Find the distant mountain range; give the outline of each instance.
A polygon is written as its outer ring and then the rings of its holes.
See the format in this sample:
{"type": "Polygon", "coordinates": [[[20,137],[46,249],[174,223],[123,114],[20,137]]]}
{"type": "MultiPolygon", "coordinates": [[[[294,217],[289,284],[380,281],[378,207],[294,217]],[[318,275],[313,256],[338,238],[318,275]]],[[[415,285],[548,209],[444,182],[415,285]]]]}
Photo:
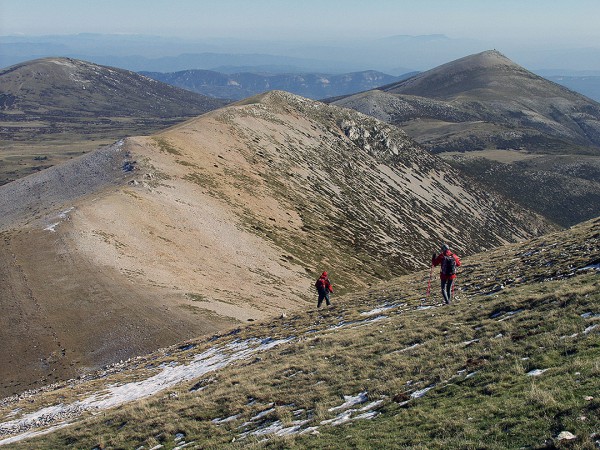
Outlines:
{"type": "MultiPolygon", "coordinates": [[[[458,39],[441,34],[384,36],[380,38],[355,38],[307,40],[267,40],[238,38],[197,40],[144,35],[82,33],[74,35],[26,36],[2,36],[0,44],[0,68],[43,57],[68,57],[136,71],[171,72],[194,69],[211,70],[230,73],[266,71],[274,73],[346,73],[367,70],[375,70],[397,76],[412,71],[423,71],[463,56],[495,47],[495,43],[486,40],[458,39]]],[[[543,49],[526,42],[499,49],[529,69],[550,71],[555,75],[572,75],[574,71],[600,71],[600,54],[597,48],[543,49]]]]}
{"type": "Polygon", "coordinates": [[[328,101],[340,106],[352,108],[398,126],[433,153],[446,154],[457,151],[459,156],[452,155],[449,160],[484,183],[565,226],[600,215],[600,104],[557,84],[529,72],[496,51],[487,51],[451,62],[403,81],[374,90],[328,101]],[[511,164],[497,162],[498,150],[513,159],[511,164]]]}
{"type": "Polygon", "coordinates": [[[405,79],[413,74],[408,74],[401,77],[397,77],[374,71],[367,71],[337,75],[312,73],[302,74],[277,74],[241,73],[226,74],[214,71],[200,70],[188,70],[172,73],[146,72],[139,73],[165,83],[212,97],[239,100],[271,90],[283,90],[312,99],[318,99],[348,94],[373,89],[380,86],[405,79]]]}
{"type": "MultiPolygon", "coordinates": [[[[237,66],[223,67],[213,70],[187,70],[175,72],[138,72],[141,74],[180,88],[217,98],[238,100],[273,89],[284,90],[313,99],[322,99],[352,94],[408,79],[420,72],[407,72],[397,77],[372,70],[343,74],[299,73],[294,67],[272,66],[237,66]]],[[[600,101],[600,76],[569,76],[549,75],[543,77],[580,94],[584,95],[597,102],[600,101]]]]}

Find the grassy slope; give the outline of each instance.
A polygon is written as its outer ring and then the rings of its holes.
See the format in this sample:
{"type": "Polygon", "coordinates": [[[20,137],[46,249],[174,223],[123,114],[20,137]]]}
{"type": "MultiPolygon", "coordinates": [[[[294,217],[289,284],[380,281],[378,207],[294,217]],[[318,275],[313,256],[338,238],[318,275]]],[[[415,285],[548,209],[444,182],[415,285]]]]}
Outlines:
{"type": "Polygon", "coordinates": [[[261,319],[305,307],[311,302],[313,275],[329,269],[336,281],[336,294],[364,288],[370,284],[428,266],[422,256],[429,255],[432,243],[448,240],[465,255],[553,229],[541,219],[492,194],[483,191],[438,159],[417,148],[402,132],[353,111],[325,105],[282,92],[273,92],[195,119],[152,137],[137,137],[0,188],[0,229],[7,229],[0,242],[0,284],[12,288],[0,290],[2,309],[0,359],[0,397],[76,376],[79,369],[90,370],[190,338],[221,331],[242,321],[261,319]],[[32,230],[9,231],[27,222],[32,230]],[[65,210],[73,211],[60,220],[55,215],[65,210]],[[60,221],[54,232],[43,230],[60,221]],[[135,171],[123,172],[135,160],[135,171]]]}
{"type": "MultiPolygon", "coordinates": [[[[429,273],[418,272],[366,291],[333,299],[336,307],[321,311],[311,311],[243,328],[236,333],[196,342],[196,348],[179,347],[148,358],[145,362],[184,361],[207,348],[252,337],[293,338],[291,342],[202,378],[179,385],[145,401],[87,418],[82,422],[52,434],[18,444],[14,448],[130,448],[175,447],[178,432],[180,442],[192,442],[188,448],[412,448],[594,448],[600,425],[600,342],[598,338],[600,285],[598,271],[579,269],[599,262],[600,218],[563,232],[548,235],[530,242],[504,247],[464,261],[456,303],[449,307],[420,308],[429,273]],[[343,396],[366,392],[368,400],[354,410],[376,400],[383,402],[370,410],[378,415],[372,420],[357,419],[338,426],[320,423],[344,412],[352,419],[363,413],[346,408],[329,411],[344,402],[343,396]],[[278,421],[288,427],[303,419],[306,434],[285,437],[268,434],[264,430],[278,421]],[[561,430],[572,432],[578,439],[567,444],[556,439],[561,430]],[[216,425],[212,419],[234,417],[231,421],[216,425]],[[411,394],[429,387],[422,397],[412,399],[411,394]],[[530,370],[545,370],[540,376],[529,376],[530,370]],[[383,306],[389,307],[377,313],[372,309],[383,306]],[[244,438],[243,431],[257,432],[244,438]]],[[[78,385],[48,393],[50,402],[66,402],[86,386],[78,385]]],[[[43,398],[8,404],[8,409],[24,408],[21,413],[44,405],[43,398]]],[[[135,372],[123,371],[109,382],[140,377],[135,372]]]]}
{"type": "Polygon", "coordinates": [[[463,155],[456,155],[447,159],[453,165],[476,180],[493,185],[495,190],[517,201],[524,206],[543,215],[561,226],[567,227],[596,216],[600,210],[600,157],[572,155],[538,157],[506,164],[490,160],[485,157],[479,158],[463,155]]]}

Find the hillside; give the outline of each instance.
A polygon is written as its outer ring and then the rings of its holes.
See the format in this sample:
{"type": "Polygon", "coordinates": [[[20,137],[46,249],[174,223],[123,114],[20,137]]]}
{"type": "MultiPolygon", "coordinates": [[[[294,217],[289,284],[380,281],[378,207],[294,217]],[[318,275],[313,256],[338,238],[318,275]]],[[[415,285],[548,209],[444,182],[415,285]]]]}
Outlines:
{"type": "Polygon", "coordinates": [[[0,290],[3,317],[0,377],[0,392],[8,394],[77,375],[81,371],[130,357],[171,343],[307,307],[314,301],[312,284],[317,273],[328,269],[336,280],[336,292],[346,292],[427,266],[431,249],[446,241],[463,254],[471,254],[556,229],[549,222],[464,178],[438,158],[428,154],[396,128],[356,112],[327,105],[282,92],[272,92],[201,116],[153,136],[128,138],[109,147],[0,187],[0,282],[9,289],[0,290]]]}
{"type": "Polygon", "coordinates": [[[539,155],[533,158],[528,155],[487,152],[480,154],[458,154],[452,153],[447,156],[448,161],[463,172],[520,203],[530,209],[565,227],[584,221],[596,216],[600,213],[600,157],[585,155],[539,155]]]}
{"type": "Polygon", "coordinates": [[[565,152],[567,145],[596,147],[595,155],[600,151],[600,104],[528,71],[496,51],[487,51],[445,64],[402,81],[381,87],[377,91],[359,94],[334,101],[337,105],[350,107],[411,129],[411,136],[433,151],[470,151],[491,147],[519,149],[542,152],[565,152]],[[466,126],[481,122],[480,129],[466,126]]]}
{"type": "Polygon", "coordinates": [[[313,99],[345,95],[373,89],[399,80],[406,77],[397,77],[374,71],[366,71],[336,75],[315,73],[293,74],[275,74],[239,73],[228,74],[207,70],[188,70],[168,73],[152,72],[140,72],[141,74],[165,83],[205,95],[220,98],[239,100],[272,90],[282,90],[313,99]]]}
{"type": "Polygon", "coordinates": [[[406,80],[363,93],[331,100],[336,105],[351,108],[398,126],[432,153],[439,153],[455,165],[494,189],[566,227],[600,215],[600,178],[596,175],[600,168],[600,104],[532,73],[521,67],[496,51],[487,51],[445,64],[406,80]],[[561,164],[567,158],[569,167],[576,165],[579,169],[569,171],[561,164]],[[560,186],[549,195],[548,186],[560,186]]]}
{"type": "Polygon", "coordinates": [[[599,272],[600,218],[560,232],[464,258],[454,304],[441,307],[435,291],[431,298],[423,298],[430,270],[423,270],[365,290],[334,298],[334,307],[318,311],[313,308],[284,317],[237,328],[231,332],[193,340],[107,368],[103,371],[0,401],[0,445],[13,449],[28,448],[339,448],[341,441],[346,448],[597,448],[600,419],[599,378],[600,283],[599,272]]]}
{"type": "Polygon", "coordinates": [[[148,134],[222,106],[228,102],[193,93],[167,85],[129,71],[67,58],[45,58],[18,64],[0,71],[0,156],[1,160],[0,181],[1,185],[31,172],[45,168],[122,137],[134,134],[148,134]]]}

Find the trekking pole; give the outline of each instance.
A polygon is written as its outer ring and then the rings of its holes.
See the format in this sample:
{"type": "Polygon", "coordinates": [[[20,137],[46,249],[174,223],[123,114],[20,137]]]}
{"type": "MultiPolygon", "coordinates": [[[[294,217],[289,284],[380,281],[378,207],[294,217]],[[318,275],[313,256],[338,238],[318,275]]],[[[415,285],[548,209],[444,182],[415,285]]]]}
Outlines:
{"type": "Polygon", "coordinates": [[[428,302],[430,293],[432,276],[433,270],[433,264],[432,264],[430,269],[430,273],[428,283],[427,291],[426,296],[428,302]]]}
{"type": "Polygon", "coordinates": [[[458,282],[458,273],[456,277],[453,281],[452,286],[452,290],[451,297],[454,298],[454,293],[456,286],[458,282]]]}

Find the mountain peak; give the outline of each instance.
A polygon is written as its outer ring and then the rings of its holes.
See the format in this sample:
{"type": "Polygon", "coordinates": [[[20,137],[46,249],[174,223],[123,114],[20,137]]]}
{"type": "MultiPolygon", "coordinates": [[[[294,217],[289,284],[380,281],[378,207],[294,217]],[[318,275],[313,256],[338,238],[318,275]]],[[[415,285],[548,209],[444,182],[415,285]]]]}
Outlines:
{"type": "Polygon", "coordinates": [[[503,54],[497,50],[493,49],[494,50],[489,50],[479,53],[468,56],[450,63],[448,64],[456,64],[461,62],[465,63],[469,63],[475,66],[490,67],[494,67],[500,65],[505,65],[517,67],[521,67],[515,63],[503,54]]]}
{"type": "Polygon", "coordinates": [[[482,91],[499,84],[504,85],[510,89],[514,87],[515,77],[530,79],[538,77],[517,64],[495,49],[467,56],[442,65],[403,81],[386,86],[382,90],[396,94],[416,95],[439,99],[448,100],[472,90],[482,91]]]}

